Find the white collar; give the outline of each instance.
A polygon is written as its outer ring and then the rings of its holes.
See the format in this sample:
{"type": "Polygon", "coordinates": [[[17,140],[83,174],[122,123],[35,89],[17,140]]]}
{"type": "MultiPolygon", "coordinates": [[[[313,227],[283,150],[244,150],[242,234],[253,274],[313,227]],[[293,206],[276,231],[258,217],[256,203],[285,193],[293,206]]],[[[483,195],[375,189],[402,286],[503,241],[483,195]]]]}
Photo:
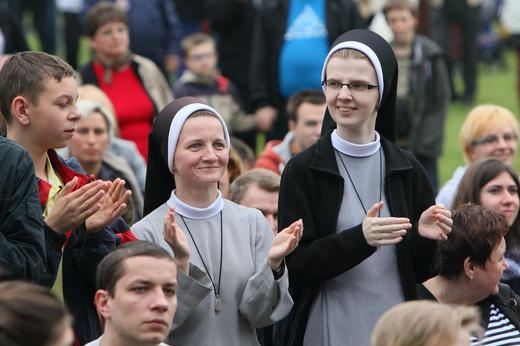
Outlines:
{"type": "Polygon", "coordinates": [[[343,139],[337,134],[337,130],[334,130],[331,136],[332,145],[335,149],[343,154],[355,157],[367,157],[372,155],[376,153],[380,148],[380,138],[379,134],[375,131],[376,137],[375,141],[364,144],[357,144],[347,141],[343,139]]]}
{"type": "Polygon", "coordinates": [[[177,190],[173,190],[170,197],[167,202],[168,207],[175,206],[175,211],[179,214],[188,218],[195,219],[207,219],[212,217],[218,214],[222,210],[224,206],[224,202],[220,191],[218,189],[218,196],[212,204],[205,208],[197,208],[189,205],[182,201],[176,196],[175,191],[177,190]]]}

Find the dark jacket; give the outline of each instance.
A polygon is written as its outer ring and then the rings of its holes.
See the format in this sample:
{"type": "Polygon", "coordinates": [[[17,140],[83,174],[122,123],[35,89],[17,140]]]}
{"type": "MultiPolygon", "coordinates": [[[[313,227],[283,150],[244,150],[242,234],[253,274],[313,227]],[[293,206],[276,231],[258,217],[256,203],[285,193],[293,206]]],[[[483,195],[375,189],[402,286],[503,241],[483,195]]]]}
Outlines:
{"type": "MultiPolygon", "coordinates": [[[[290,0],[264,0],[259,7],[254,28],[251,61],[251,70],[250,81],[252,106],[256,109],[267,106],[279,107],[279,79],[278,70],[279,58],[285,35],[290,0]]],[[[326,23],[329,44],[333,43],[335,39],[345,32],[353,29],[366,27],[355,3],[350,0],[324,0],[326,5],[326,23]]]]}
{"type": "MultiPolygon", "coordinates": [[[[477,304],[481,312],[481,325],[485,330],[487,329],[490,317],[490,305],[494,304],[510,321],[514,325],[516,329],[520,331],[520,297],[506,284],[499,283],[499,293],[495,295],[492,295],[478,302],[477,304]]],[[[419,299],[436,300],[436,299],[424,285],[418,285],[418,293],[419,299]]]]}
{"type": "Polygon", "coordinates": [[[45,270],[46,265],[45,248],[43,228],[43,219],[39,204],[37,184],[32,158],[24,148],[12,141],[0,136],[0,266],[0,280],[11,279],[16,279],[28,281],[38,281],[45,270]]]}
{"type": "MultiPolygon", "coordinates": [[[[93,301],[96,290],[96,269],[99,262],[118,245],[125,242],[137,240],[123,219],[119,218],[111,224],[94,235],[90,235],[86,232],[85,223],[63,235],[57,233],[46,224],[44,230],[47,255],[47,269],[40,282],[43,286],[52,287],[57,279],[60,260],[62,264],[62,280],[63,296],[66,304],[73,317],[73,325],[76,339],[82,345],[99,337],[102,333],[101,324],[93,301]]],[[[53,150],[49,150],[48,154],[53,166],[65,184],[75,176],[79,178],[76,190],[90,182],[90,179],[86,176],[75,158],[70,159],[66,162],[53,150]]],[[[41,213],[45,210],[48,194],[47,183],[39,180],[41,213]]]]}
{"type": "MultiPolygon", "coordinates": [[[[332,131],[328,131],[317,143],[292,158],[288,163],[282,175],[279,205],[279,229],[285,228],[295,220],[302,218],[305,229],[299,245],[293,253],[286,258],[289,271],[290,285],[295,303],[292,314],[294,321],[291,333],[290,345],[302,345],[311,306],[317,295],[320,284],[351,269],[373,254],[377,249],[367,243],[362,231],[362,224],[336,234],[336,227],[344,189],[344,181],[339,172],[331,141],[332,131]]],[[[434,195],[426,173],[411,153],[398,148],[391,142],[381,136],[381,143],[386,160],[385,193],[391,216],[408,217],[414,226],[397,246],[397,257],[404,296],[406,300],[417,298],[416,284],[423,282],[437,273],[440,258],[436,241],[425,239],[418,234],[417,223],[423,211],[435,204],[434,195]]]]}
{"type": "Polygon", "coordinates": [[[10,54],[18,52],[30,50],[29,49],[27,42],[25,38],[24,33],[22,26],[12,14],[7,9],[0,7],[0,29],[4,37],[5,41],[5,47],[3,52],[0,52],[0,54],[10,54]]]}
{"type": "Polygon", "coordinates": [[[435,159],[441,156],[444,136],[444,126],[449,106],[451,100],[449,79],[446,65],[443,56],[443,51],[436,43],[427,38],[417,35],[413,45],[413,51],[409,79],[409,87],[410,93],[409,102],[413,105],[411,111],[411,124],[408,134],[408,149],[415,155],[435,159]]]}

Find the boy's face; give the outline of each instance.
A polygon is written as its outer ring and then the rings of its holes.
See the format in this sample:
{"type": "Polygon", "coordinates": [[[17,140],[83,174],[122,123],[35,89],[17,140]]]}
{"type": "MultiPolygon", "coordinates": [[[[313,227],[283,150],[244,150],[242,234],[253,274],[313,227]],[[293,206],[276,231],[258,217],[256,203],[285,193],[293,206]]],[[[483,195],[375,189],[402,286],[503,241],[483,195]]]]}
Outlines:
{"type": "Polygon", "coordinates": [[[387,12],[386,19],[388,24],[394,36],[394,41],[396,44],[403,45],[412,44],[415,32],[415,28],[417,24],[417,20],[408,9],[395,9],[387,12]]]}
{"type": "Polygon", "coordinates": [[[193,47],[189,51],[185,59],[185,64],[187,68],[200,77],[207,77],[211,76],[215,73],[215,69],[217,64],[217,54],[215,50],[214,44],[211,42],[206,42],[193,47]]]}
{"type": "Polygon", "coordinates": [[[97,290],[96,295],[96,303],[98,310],[106,320],[105,334],[110,340],[119,344],[138,345],[156,345],[163,341],[170,329],[177,306],[177,269],[175,263],[166,258],[158,258],[147,256],[130,257],[124,261],[125,273],[117,282],[114,289],[114,296],[112,297],[104,290],[97,290]]]}
{"type": "Polygon", "coordinates": [[[26,127],[28,131],[27,136],[37,146],[46,150],[52,148],[61,148],[66,147],[76,131],[77,125],[77,121],[81,118],[81,114],[77,106],[78,91],[76,80],[72,77],[65,77],[59,82],[52,78],[48,79],[45,90],[39,95],[37,106],[26,100],[25,114],[27,115],[28,123],[26,127]]]}

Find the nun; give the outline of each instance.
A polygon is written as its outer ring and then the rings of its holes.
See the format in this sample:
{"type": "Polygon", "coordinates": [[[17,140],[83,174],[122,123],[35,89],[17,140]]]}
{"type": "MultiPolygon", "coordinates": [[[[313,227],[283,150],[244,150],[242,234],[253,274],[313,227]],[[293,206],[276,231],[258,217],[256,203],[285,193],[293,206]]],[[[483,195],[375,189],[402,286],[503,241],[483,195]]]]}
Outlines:
{"type": "Polygon", "coordinates": [[[275,237],[266,219],[259,210],[243,207],[223,198],[217,183],[226,170],[229,157],[230,139],[225,122],[217,111],[193,97],[183,97],[172,102],[160,112],[149,136],[149,150],[144,207],[145,218],[133,225],[132,230],[139,239],[153,242],[168,250],[174,257],[178,267],[178,305],[172,328],[165,342],[174,345],[258,345],[255,329],[272,324],[286,316],[294,304],[288,292],[288,275],[283,258],[297,247],[303,231],[302,221],[298,219],[275,237]]]}
{"type": "Polygon", "coordinates": [[[327,103],[321,138],[312,146],[291,159],[282,175],[279,205],[279,227],[287,227],[295,217],[304,219],[305,231],[297,249],[287,257],[290,283],[295,301],[293,324],[291,328],[290,345],[369,345],[371,332],[378,319],[385,311],[403,301],[416,298],[416,285],[435,275],[438,270],[438,241],[446,240],[452,226],[451,213],[443,205],[435,205],[435,196],[427,175],[413,155],[395,146],[397,65],[392,48],[381,36],[368,30],[358,29],[344,33],[334,43],[324,62],[321,79],[327,103]]]}

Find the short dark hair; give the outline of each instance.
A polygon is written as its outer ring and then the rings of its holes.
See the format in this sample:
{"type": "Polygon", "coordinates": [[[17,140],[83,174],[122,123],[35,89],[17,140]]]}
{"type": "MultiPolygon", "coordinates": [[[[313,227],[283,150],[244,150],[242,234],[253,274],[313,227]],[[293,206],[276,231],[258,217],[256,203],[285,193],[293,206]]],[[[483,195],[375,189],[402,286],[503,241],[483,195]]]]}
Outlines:
{"type": "Polygon", "coordinates": [[[269,192],[279,192],[280,188],[280,176],[272,171],[262,168],[254,168],[242,174],[231,183],[229,191],[229,199],[236,203],[240,203],[244,197],[246,191],[251,185],[255,184],[259,186],[260,188],[269,192]]]}
{"type": "Polygon", "coordinates": [[[453,223],[452,228],[447,240],[439,243],[440,250],[442,261],[442,265],[440,275],[448,279],[457,278],[464,272],[464,260],[469,257],[470,262],[484,269],[492,252],[499,244],[502,238],[508,231],[508,222],[506,217],[501,213],[476,204],[468,203],[462,205],[452,213],[452,217],[453,223]]]}
{"type": "Polygon", "coordinates": [[[32,104],[37,105],[40,94],[46,89],[46,82],[53,79],[59,82],[65,77],[75,77],[74,69],[67,63],[58,57],[39,51],[26,51],[14,54],[6,60],[0,72],[0,111],[9,125],[12,121],[11,106],[13,100],[18,96],[23,96],[32,104]]]}
{"type": "Polygon", "coordinates": [[[298,112],[300,105],[306,102],[316,105],[326,104],[326,100],[325,95],[322,90],[316,89],[306,89],[308,90],[303,90],[292,95],[288,100],[287,105],[287,109],[288,119],[297,122],[298,112]]]}
{"type": "Polygon", "coordinates": [[[409,10],[410,12],[414,18],[418,18],[419,12],[419,10],[416,4],[409,0],[387,0],[387,1],[384,6],[383,5],[382,11],[386,18],[387,15],[389,11],[396,10],[409,10]]]}
{"type": "Polygon", "coordinates": [[[214,38],[210,35],[205,33],[200,32],[196,32],[188,35],[181,40],[180,45],[183,52],[184,56],[188,55],[190,49],[201,44],[209,42],[213,43],[213,44],[216,49],[216,42],[214,38]]]}
{"type": "Polygon", "coordinates": [[[133,241],[119,246],[105,257],[98,265],[96,279],[97,289],[101,289],[106,290],[111,297],[115,297],[115,287],[117,283],[126,273],[126,269],[125,260],[134,257],[152,257],[160,259],[167,259],[174,262],[173,257],[164,249],[157,245],[147,241],[140,240],[138,241],[133,241]]]}
{"type": "Polygon", "coordinates": [[[63,304],[48,288],[27,282],[19,281],[6,281],[0,283],[0,345],[20,346],[25,345],[36,345],[49,346],[57,341],[61,336],[63,332],[64,322],[71,322],[71,318],[63,304]]]}
{"type": "Polygon", "coordinates": [[[117,22],[122,23],[128,26],[128,20],[127,16],[126,11],[121,5],[114,3],[106,1],[101,1],[92,6],[87,12],[84,19],[83,26],[83,30],[85,35],[90,38],[94,37],[98,29],[102,26],[108,23],[117,22]]]}

